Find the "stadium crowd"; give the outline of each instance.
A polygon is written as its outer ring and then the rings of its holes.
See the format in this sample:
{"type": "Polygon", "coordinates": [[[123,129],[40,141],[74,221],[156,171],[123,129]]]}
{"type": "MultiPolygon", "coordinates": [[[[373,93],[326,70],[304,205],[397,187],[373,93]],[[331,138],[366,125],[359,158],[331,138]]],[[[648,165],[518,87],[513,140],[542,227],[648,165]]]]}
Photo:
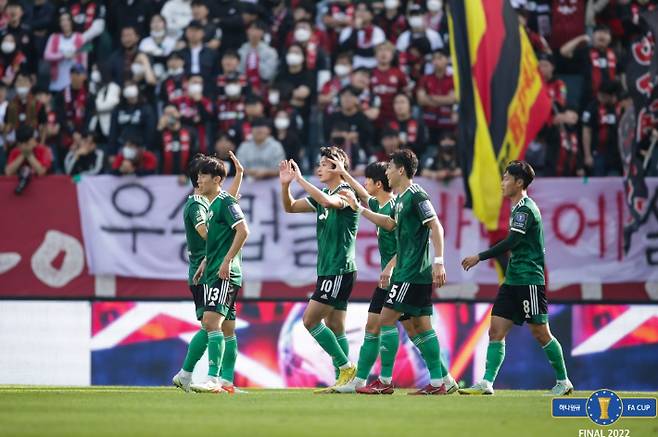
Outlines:
{"type": "MultiPolygon", "coordinates": [[[[460,142],[456,134],[458,107],[453,84],[446,5],[447,1],[247,0],[0,0],[0,164],[7,174],[26,180],[33,174],[181,174],[196,151],[224,156],[234,150],[250,178],[269,178],[278,174],[278,162],[285,158],[297,160],[306,174],[312,171],[321,145],[329,143],[345,149],[357,170],[399,148],[411,148],[421,159],[421,175],[444,181],[462,175],[457,160],[460,142]]],[[[637,15],[647,0],[539,0],[528,2],[513,1],[538,56],[540,72],[548,85],[553,104],[553,115],[529,147],[526,158],[542,176],[610,176],[623,174],[616,130],[628,96],[620,79],[630,42],[638,32],[637,15]]]]}

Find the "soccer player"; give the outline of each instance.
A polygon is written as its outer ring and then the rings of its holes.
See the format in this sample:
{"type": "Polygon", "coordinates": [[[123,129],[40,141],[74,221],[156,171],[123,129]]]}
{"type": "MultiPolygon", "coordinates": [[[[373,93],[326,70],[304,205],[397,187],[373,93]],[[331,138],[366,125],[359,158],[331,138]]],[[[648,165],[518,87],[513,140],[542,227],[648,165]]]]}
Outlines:
{"type": "MultiPolygon", "coordinates": [[[[345,334],[345,320],[347,303],[353,287],[356,274],[355,245],[358,226],[358,214],[348,206],[338,193],[352,190],[339,175],[328,171],[332,165],[328,159],[340,160],[349,168],[349,160],[344,151],[335,147],[323,147],[320,151],[321,157],[317,173],[320,181],[327,186],[321,190],[304,179],[296,163],[292,160],[280,162],[280,180],[282,184],[282,200],[285,211],[289,213],[316,213],[318,254],[316,288],[303,315],[304,326],[319,344],[332,358],[334,365],[338,370],[336,385],[343,385],[352,380],[356,372],[356,367],[348,358],[348,341],[345,334]],[[294,199],[289,186],[294,179],[309,194],[306,198],[294,199]]],[[[319,392],[333,392],[332,386],[319,392]]]]}
{"type": "MultiPolygon", "coordinates": [[[[412,180],[418,168],[418,159],[412,151],[405,149],[393,153],[386,172],[389,183],[397,195],[392,215],[379,214],[361,206],[353,194],[346,192],[341,196],[356,210],[379,227],[390,231],[395,230],[397,246],[395,267],[392,272],[390,289],[380,316],[380,326],[382,375],[379,380],[377,392],[392,391],[391,375],[399,343],[399,338],[396,323],[403,313],[409,315],[417,333],[413,343],[418,347],[430,373],[430,383],[411,395],[444,395],[454,392],[457,387],[455,381],[446,371],[441,359],[439,342],[431,323],[433,282],[440,288],[446,281],[443,254],[444,243],[443,228],[425,191],[412,180]],[[430,254],[430,240],[436,255],[432,261],[430,254]]],[[[365,387],[360,392],[371,392],[365,387]]]]}
{"type": "Polygon", "coordinates": [[[511,161],[503,174],[502,185],[503,196],[510,199],[513,205],[510,223],[510,231],[507,238],[485,251],[465,258],[461,263],[466,272],[480,262],[511,251],[511,257],[505,273],[505,277],[492,309],[485,372],[483,380],[469,388],[459,390],[459,394],[472,395],[494,395],[493,383],[505,357],[505,337],[514,324],[520,325],[527,322],[532,334],[543,348],[556,374],[557,382],[551,391],[554,396],[570,395],[574,388],[568,378],[561,346],[557,339],[553,337],[549,329],[547,301],[545,293],[543,228],[541,214],[535,202],[527,196],[527,189],[533,180],[535,174],[533,169],[526,161],[511,161]]]}
{"type": "MultiPolygon", "coordinates": [[[[173,378],[173,384],[187,392],[190,388],[192,373],[194,367],[205,351],[208,343],[208,336],[207,327],[203,321],[205,304],[204,299],[204,286],[198,283],[205,264],[206,242],[208,231],[206,220],[209,206],[209,202],[202,189],[198,186],[199,170],[208,162],[218,162],[213,158],[209,158],[203,155],[197,155],[190,163],[188,173],[194,188],[194,194],[188,197],[183,213],[190,264],[188,281],[195,303],[197,318],[202,321],[202,327],[191,340],[183,367],[173,378]]],[[[228,192],[232,195],[237,196],[242,181],[243,169],[236,157],[231,152],[230,157],[236,167],[236,175],[228,192]]],[[[237,348],[235,353],[230,353],[222,362],[222,368],[226,367],[231,375],[237,353],[237,348]]],[[[234,338],[234,316],[232,321],[224,323],[222,327],[227,336],[232,335],[234,338]]],[[[232,388],[232,384],[226,388],[228,392],[232,388]]],[[[237,346],[238,342],[232,341],[237,346]]]]}

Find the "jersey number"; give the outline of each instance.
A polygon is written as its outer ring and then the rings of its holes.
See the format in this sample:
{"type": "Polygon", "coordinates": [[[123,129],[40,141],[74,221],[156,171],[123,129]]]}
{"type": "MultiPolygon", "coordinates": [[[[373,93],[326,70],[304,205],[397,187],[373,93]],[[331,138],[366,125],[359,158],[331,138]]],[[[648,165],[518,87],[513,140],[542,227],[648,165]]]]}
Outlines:
{"type": "Polygon", "coordinates": [[[530,310],[530,303],[528,300],[524,300],[523,303],[523,309],[526,314],[526,318],[530,318],[530,314],[529,316],[530,310]]]}
{"type": "Polygon", "coordinates": [[[216,288],[206,287],[204,291],[204,297],[205,305],[208,306],[214,306],[216,305],[219,294],[219,288],[216,288]]]}

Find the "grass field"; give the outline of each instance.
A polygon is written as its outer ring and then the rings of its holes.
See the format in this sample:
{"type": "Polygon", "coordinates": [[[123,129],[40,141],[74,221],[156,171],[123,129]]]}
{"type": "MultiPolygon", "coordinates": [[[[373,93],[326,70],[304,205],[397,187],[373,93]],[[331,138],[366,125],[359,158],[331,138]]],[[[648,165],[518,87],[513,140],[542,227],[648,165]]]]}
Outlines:
{"type": "MultiPolygon", "coordinates": [[[[401,390],[390,396],[336,395],[314,395],[310,390],[254,390],[242,395],[208,395],[186,394],[173,388],[98,387],[88,388],[0,386],[0,436],[29,436],[185,435],[288,436],[338,437],[355,436],[517,436],[578,436],[578,429],[601,429],[608,436],[608,428],[598,427],[587,419],[551,419],[550,398],[537,391],[497,391],[495,397],[468,397],[455,395],[442,397],[411,397],[401,390]]],[[[658,436],[658,419],[622,419],[613,424],[612,428],[630,430],[629,437],[658,436]]],[[[621,396],[655,396],[655,393],[620,393],[621,396]]],[[[588,397],[590,392],[578,392],[575,396],[588,397]]]]}

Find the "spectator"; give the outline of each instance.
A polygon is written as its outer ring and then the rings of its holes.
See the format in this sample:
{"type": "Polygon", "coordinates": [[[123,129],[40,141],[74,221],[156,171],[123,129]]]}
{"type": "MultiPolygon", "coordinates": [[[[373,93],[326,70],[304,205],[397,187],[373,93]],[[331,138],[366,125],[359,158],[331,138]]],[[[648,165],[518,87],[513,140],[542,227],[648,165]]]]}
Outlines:
{"type": "Polygon", "coordinates": [[[226,132],[231,129],[236,129],[240,121],[244,119],[245,113],[246,90],[242,85],[247,83],[245,77],[233,72],[230,76],[223,76],[221,89],[222,93],[218,95],[216,102],[217,128],[221,132],[226,132]]]}
{"type": "Polygon", "coordinates": [[[204,82],[201,76],[197,75],[190,77],[186,95],[170,101],[177,108],[180,114],[181,122],[186,126],[194,130],[198,143],[198,148],[201,153],[207,153],[210,142],[211,127],[210,124],[214,118],[212,101],[208,97],[204,96],[204,82]]]}
{"type": "Polygon", "coordinates": [[[169,57],[167,61],[167,70],[166,77],[160,86],[160,100],[164,105],[168,104],[171,100],[183,96],[187,90],[187,76],[185,73],[183,56],[178,52],[173,52],[169,57]]]}
{"type": "Polygon", "coordinates": [[[291,89],[290,104],[302,118],[303,122],[302,141],[307,142],[307,128],[309,124],[309,120],[311,105],[314,99],[314,95],[316,88],[316,84],[312,73],[305,68],[304,51],[302,47],[296,44],[294,44],[289,47],[285,58],[287,63],[281,69],[276,78],[276,82],[291,89]]]}
{"type": "Polygon", "coordinates": [[[457,142],[454,134],[448,132],[443,134],[440,140],[436,155],[429,158],[425,164],[420,176],[431,178],[435,180],[447,182],[462,175],[462,171],[458,164],[457,153],[457,142]]]}
{"type": "Polygon", "coordinates": [[[285,151],[286,159],[292,159],[300,163],[301,151],[301,142],[291,122],[290,115],[286,110],[279,110],[276,114],[274,119],[275,135],[275,139],[281,143],[285,151]]]}
{"type": "Polygon", "coordinates": [[[32,16],[29,25],[32,30],[34,48],[35,46],[36,53],[43,53],[49,35],[56,15],[56,10],[54,5],[49,0],[34,0],[34,4],[32,12],[32,16]]]}
{"type": "Polygon", "coordinates": [[[129,27],[134,29],[136,35],[145,35],[149,33],[149,18],[152,14],[152,8],[151,1],[147,0],[112,0],[107,2],[108,8],[108,25],[110,34],[114,40],[113,44],[115,47],[119,45],[119,36],[121,39],[121,44],[123,44],[123,29],[129,27]]]}
{"type": "Polygon", "coordinates": [[[576,37],[585,33],[585,24],[586,2],[567,0],[553,0],[551,6],[551,28],[549,42],[552,49],[556,53],[564,44],[576,37]]]}
{"type": "Polygon", "coordinates": [[[222,35],[222,49],[225,50],[231,49],[237,51],[241,45],[245,42],[245,34],[246,24],[242,14],[243,8],[243,2],[235,0],[228,0],[226,1],[213,2],[210,5],[212,9],[210,14],[218,22],[222,35]]]}
{"type": "Polygon", "coordinates": [[[209,9],[205,0],[193,0],[191,4],[192,12],[192,19],[197,21],[202,24],[204,32],[203,40],[206,47],[214,50],[218,50],[221,44],[222,32],[215,24],[209,21],[209,9]]]}
{"type": "Polygon", "coordinates": [[[376,25],[380,27],[388,38],[389,41],[396,41],[401,33],[408,29],[407,19],[401,11],[400,0],[386,0],[383,2],[384,6],[384,10],[376,17],[375,21],[376,25]]]}
{"type": "Polygon", "coordinates": [[[351,85],[353,90],[358,93],[357,96],[361,109],[368,119],[372,121],[376,120],[380,115],[381,102],[380,98],[371,91],[371,79],[370,70],[364,67],[355,69],[351,76],[351,85]]]}
{"type": "Polygon", "coordinates": [[[252,91],[256,94],[263,95],[268,81],[272,80],[277,71],[278,63],[278,54],[273,48],[263,41],[263,37],[266,31],[266,25],[261,21],[252,22],[247,30],[247,41],[239,50],[239,55],[241,60],[240,67],[240,72],[246,75],[247,79],[252,91]]]}
{"type": "Polygon", "coordinates": [[[21,125],[16,131],[16,147],[12,149],[9,154],[5,171],[6,176],[18,175],[19,183],[15,190],[15,194],[20,194],[25,188],[33,175],[42,176],[48,172],[52,164],[52,155],[50,149],[42,144],[38,143],[34,135],[34,130],[26,125],[21,125]]]}
{"type": "Polygon", "coordinates": [[[81,65],[74,65],[71,69],[71,80],[69,85],[54,96],[54,111],[59,125],[58,146],[58,162],[63,158],[66,152],[74,142],[74,133],[79,133],[86,129],[87,124],[91,116],[93,102],[89,95],[86,84],[87,77],[85,68],[81,65]]]}
{"type": "Polygon", "coordinates": [[[155,154],[147,150],[140,144],[138,139],[134,138],[128,138],[112,163],[112,172],[117,175],[135,175],[142,176],[156,173],[158,166],[158,162],[155,154]]]}
{"type": "Polygon", "coordinates": [[[154,149],[153,137],[156,125],[154,113],[150,105],[146,104],[141,101],[137,85],[131,82],[126,82],[122,90],[123,100],[114,110],[112,116],[108,154],[112,164],[113,158],[129,138],[136,144],[144,144],[154,149]]]}
{"type": "Polygon", "coordinates": [[[31,91],[32,86],[32,82],[29,76],[23,72],[19,72],[15,81],[15,96],[8,104],[5,121],[5,131],[6,139],[8,143],[13,143],[13,135],[19,124],[24,124],[33,129],[39,131],[39,143],[45,143],[45,125],[47,121],[47,115],[43,105],[39,103],[35,96],[31,91]]]}
{"type": "Polygon", "coordinates": [[[27,70],[27,58],[16,44],[15,38],[12,34],[8,33],[2,38],[2,42],[0,46],[0,74],[2,82],[7,86],[11,86],[12,85],[17,74],[21,69],[27,70]]]}
{"type": "Polygon", "coordinates": [[[66,144],[62,141],[62,122],[66,121],[64,116],[57,109],[53,104],[53,97],[50,91],[46,88],[40,88],[36,87],[34,91],[35,97],[39,105],[44,108],[46,115],[46,122],[44,126],[43,132],[45,132],[44,139],[42,143],[50,148],[53,158],[53,164],[51,167],[54,173],[61,173],[63,169],[63,163],[64,157],[70,146],[70,142],[66,144]]]}
{"type": "Polygon", "coordinates": [[[327,34],[330,44],[329,52],[334,52],[338,47],[339,38],[343,30],[347,29],[352,23],[355,17],[355,7],[350,0],[327,0],[326,5],[321,8],[322,21],[327,30],[327,34]]]}
{"type": "Polygon", "coordinates": [[[232,130],[227,132],[221,132],[218,136],[214,146],[214,154],[224,162],[227,170],[227,176],[230,177],[235,176],[236,172],[236,168],[230,156],[229,152],[234,153],[238,144],[236,132],[232,130]]]}
{"type": "Polygon", "coordinates": [[[160,174],[173,174],[181,176],[185,178],[186,170],[191,157],[195,155],[197,148],[195,131],[181,125],[181,116],[177,108],[172,105],[168,105],[164,110],[158,124],[159,137],[158,142],[158,149],[161,155],[160,168],[160,174]]]}
{"type": "MultiPolygon", "coordinates": [[[[131,67],[137,57],[138,53],[139,34],[136,27],[132,26],[128,26],[121,29],[121,47],[112,54],[109,61],[111,67],[112,81],[123,87],[125,80],[131,78],[131,67]]],[[[122,0],[117,1],[117,3],[121,2],[122,0]]]]}
{"type": "Polygon", "coordinates": [[[108,64],[104,63],[96,66],[91,73],[91,82],[89,86],[89,90],[92,95],[94,107],[88,126],[89,131],[93,133],[97,140],[105,147],[108,143],[111,131],[112,119],[112,114],[114,110],[120,102],[121,98],[121,87],[112,81],[110,70],[108,64]]]}
{"type": "Polygon", "coordinates": [[[221,66],[222,72],[217,77],[215,91],[217,98],[226,97],[225,88],[228,80],[235,81],[236,79],[241,87],[241,93],[244,95],[250,95],[251,91],[247,77],[247,75],[240,73],[240,57],[236,51],[232,50],[228,50],[223,53],[221,60],[221,66]]]}
{"type": "Polygon", "coordinates": [[[204,36],[202,24],[196,21],[191,21],[185,32],[188,45],[181,53],[185,63],[185,72],[188,76],[195,75],[201,75],[205,84],[209,84],[209,87],[214,84],[218,63],[217,55],[215,51],[203,45],[203,38],[204,36]]]}
{"type": "Polygon", "coordinates": [[[386,40],[386,36],[382,29],[372,23],[373,19],[373,12],[371,6],[364,2],[360,2],[356,6],[355,19],[352,27],[347,27],[342,30],[339,37],[340,47],[342,51],[351,51],[354,53],[353,64],[354,68],[362,67],[373,68],[377,65],[374,48],[386,40]]]}
{"type": "Polygon", "coordinates": [[[168,31],[169,35],[176,39],[182,38],[183,32],[193,19],[193,14],[190,0],[168,0],[163,6],[160,12],[168,24],[168,31]]]}
{"type": "Polygon", "coordinates": [[[457,101],[454,90],[453,77],[448,72],[447,68],[449,61],[448,52],[442,49],[440,49],[434,52],[432,60],[434,69],[433,73],[423,76],[420,81],[417,88],[416,95],[417,101],[421,108],[424,122],[428,129],[430,143],[437,144],[440,137],[447,132],[453,132],[456,127],[456,119],[457,115],[453,108],[457,101]]]}
{"type": "Polygon", "coordinates": [[[617,130],[620,110],[617,100],[620,86],[618,82],[605,82],[598,88],[597,98],[588,105],[582,115],[582,136],[585,167],[591,176],[620,176],[622,172],[622,164],[618,144],[618,135],[617,130]]]}
{"type": "Polygon", "coordinates": [[[397,151],[401,148],[400,136],[398,131],[389,127],[383,129],[381,140],[382,148],[376,151],[374,157],[376,161],[385,162],[389,162],[391,154],[397,151]]]}
{"type": "Polygon", "coordinates": [[[157,14],[151,18],[150,25],[150,34],[139,43],[139,51],[149,56],[155,76],[159,80],[164,79],[167,67],[166,64],[168,58],[174,50],[177,42],[175,38],[167,34],[167,23],[161,15],[157,14]]]}
{"type": "Polygon", "coordinates": [[[104,152],[97,148],[94,135],[90,133],[78,136],[65,158],[64,163],[65,173],[72,176],[83,175],[96,175],[102,173],[104,162],[104,152]]]}
{"type": "Polygon", "coordinates": [[[425,126],[421,119],[412,117],[412,113],[411,100],[407,94],[399,93],[394,98],[393,103],[395,119],[388,125],[399,132],[400,139],[402,148],[410,148],[417,156],[422,158],[427,148],[427,138],[425,126]]]}
{"type": "Polygon", "coordinates": [[[401,34],[396,43],[396,47],[400,57],[400,65],[407,69],[409,75],[412,80],[418,81],[422,75],[431,73],[431,68],[430,66],[432,53],[438,49],[443,48],[444,44],[442,39],[438,32],[427,28],[424,14],[422,8],[418,5],[413,5],[409,8],[408,19],[410,29],[401,34]]]}
{"type": "Polygon", "coordinates": [[[283,0],[270,0],[273,5],[272,12],[272,18],[273,16],[272,25],[270,30],[271,38],[271,44],[279,53],[283,53],[286,43],[286,39],[293,28],[294,22],[292,13],[283,0]]]}
{"type": "Polygon", "coordinates": [[[302,19],[296,21],[294,31],[290,37],[290,43],[294,42],[303,48],[305,56],[305,66],[307,70],[317,74],[319,71],[325,71],[328,75],[328,58],[324,48],[327,46],[326,35],[320,29],[315,29],[310,20],[311,19],[302,19]]]}
{"type": "Polygon", "coordinates": [[[443,4],[441,0],[428,0],[426,5],[427,9],[426,22],[427,28],[436,31],[441,37],[444,44],[447,44],[449,40],[449,35],[447,15],[443,9],[443,4]]]}
{"type": "Polygon", "coordinates": [[[337,99],[338,92],[344,87],[350,84],[350,80],[352,71],[352,61],[350,53],[342,53],[337,56],[335,65],[333,70],[334,74],[331,79],[324,83],[318,97],[318,103],[320,108],[324,109],[327,115],[335,111],[336,107],[335,102],[337,99]]]}
{"type": "Polygon", "coordinates": [[[130,67],[130,73],[131,81],[136,84],[143,101],[147,102],[152,106],[154,110],[157,110],[156,100],[155,102],[157,79],[149,60],[149,57],[143,53],[138,53],[130,67]]]}
{"type": "Polygon", "coordinates": [[[332,144],[341,147],[352,158],[355,165],[362,160],[357,159],[362,151],[365,156],[370,156],[371,152],[371,145],[373,133],[371,123],[361,110],[357,96],[358,92],[352,86],[344,87],[339,94],[340,104],[339,110],[329,116],[325,123],[325,138],[331,138],[332,144]],[[331,131],[335,129],[336,125],[341,125],[346,126],[340,132],[347,132],[345,147],[334,143],[334,138],[331,131]]]}
{"type": "Polygon", "coordinates": [[[381,109],[379,115],[376,119],[376,126],[381,127],[394,119],[393,107],[393,99],[396,94],[407,92],[408,83],[406,74],[397,67],[392,65],[395,52],[395,48],[391,42],[387,41],[376,47],[375,56],[376,54],[377,65],[372,72],[372,77],[370,81],[370,88],[375,96],[379,97],[381,109]]]}
{"type": "Polygon", "coordinates": [[[107,12],[103,0],[74,0],[68,2],[68,4],[60,6],[59,11],[59,15],[67,13],[71,16],[73,24],[73,31],[77,33],[82,33],[86,41],[92,41],[103,33],[105,29],[105,21],[107,12]]]}
{"type": "Polygon", "coordinates": [[[37,63],[41,54],[36,52],[33,42],[32,31],[28,24],[23,21],[24,9],[21,1],[10,1],[6,7],[6,11],[8,18],[7,26],[1,35],[12,34],[17,47],[27,57],[28,61],[27,68],[30,74],[35,74],[37,67],[37,63]]]}
{"type": "Polygon", "coordinates": [[[249,176],[255,179],[263,179],[277,176],[279,163],[286,158],[283,146],[271,136],[271,131],[269,121],[263,118],[258,118],[252,124],[252,139],[244,142],[238,148],[237,156],[239,160],[245,168],[245,175],[249,176]]]}
{"type": "Polygon", "coordinates": [[[70,74],[71,68],[75,65],[82,65],[86,70],[87,64],[87,54],[81,50],[87,41],[81,33],[73,32],[73,23],[71,17],[67,12],[59,16],[59,25],[62,33],[54,33],[49,37],[44,54],[44,59],[50,63],[50,90],[56,92],[61,91],[70,85],[70,74]]]}

